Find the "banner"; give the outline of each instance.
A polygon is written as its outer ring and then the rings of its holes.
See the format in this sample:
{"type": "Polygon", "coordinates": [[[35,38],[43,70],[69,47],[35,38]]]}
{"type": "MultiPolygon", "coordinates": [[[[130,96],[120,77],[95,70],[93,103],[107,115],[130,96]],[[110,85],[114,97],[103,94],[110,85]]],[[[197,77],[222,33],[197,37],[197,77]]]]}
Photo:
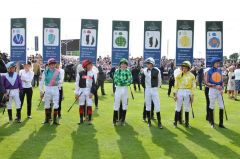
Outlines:
{"type": "Polygon", "coordinates": [[[211,67],[211,62],[212,58],[217,57],[223,60],[223,22],[221,21],[207,21],[206,24],[206,67],[211,67]]]}
{"type": "Polygon", "coordinates": [[[39,51],[38,36],[36,36],[34,37],[35,45],[35,51],[39,51]]]}
{"type": "Polygon", "coordinates": [[[129,23],[130,25],[129,21],[113,21],[112,24],[112,66],[114,66],[118,65],[121,59],[124,58],[129,59],[129,23]]]}
{"type": "Polygon", "coordinates": [[[19,63],[21,64],[25,64],[26,62],[26,27],[26,18],[13,18],[15,19],[11,19],[11,34],[10,47],[11,45],[10,51],[11,49],[10,57],[11,61],[21,62],[19,63]]]}
{"type": "Polygon", "coordinates": [[[61,59],[60,52],[60,44],[61,40],[60,31],[60,18],[43,18],[43,63],[46,64],[49,58],[55,58],[55,59],[59,64],[60,62],[60,57],[61,59]]]}
{"type": "Polygon", "coordinates": [[[81,24],[81,34],[80,41],[81,39],[80,46],[80,61],[81,63],[84,59],[88,59],[90,60],[94,63],[92,64],[96,64],[97,56],[97,51],[98,33],[98,20],[82,19],[81,24]]]}
{"type": "Polygon", "coordinates": [[[156,67],[160,68],[161,56],[161,42],[162,26],[162,22],[160,21],[144,21],[144,59],[146,59],[150,57],[154,58],[155,60],[156,67]]]}
{"type": "Polygon", "coordinates": [[[177,20],[177,24],[176,39],[176,66],[180,66],[181,65],[183,61],[190,61],[192,65],[193,61],[193,53],[194,35],[194,21],[192,20],[177,20]]]}

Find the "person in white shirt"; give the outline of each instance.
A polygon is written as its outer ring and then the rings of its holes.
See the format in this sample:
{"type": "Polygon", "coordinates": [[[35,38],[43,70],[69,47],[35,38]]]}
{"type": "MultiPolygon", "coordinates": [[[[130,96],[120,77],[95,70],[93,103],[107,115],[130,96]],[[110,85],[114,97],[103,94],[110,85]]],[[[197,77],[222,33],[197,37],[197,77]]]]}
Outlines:
{"type": "Polygon", "coordinates": [[[24,65],[24,69],[20,70],[19,73],[20,78],[21,76],[23,90],[21,94],[20,93],[21,106],[21,110],[24,102],[24,98],[26,94],[27,97],[27,113],[28,119],[31,119],[31,113],[32,101],[32,97],[33,93],[32,86],[31,82],[32,82],[34,76],[34,72],[31,69],[31,62],[29,61],[25,64],[24,65]]]}
{"type": "Polygon", "coordinates": [[[62,68],[60,64],[56,64],[56,69],[58,69],[60,73],[60,77],[61,77],[59,84],[59,103],[58,114],[58,118],[61,118],[61,106],[63,98],[63,85],[65,74],[65,72],[62,68]]]}
{"type": "Polygon", "coordinates": [[[238,92],[240,91],[240,63],[239,65],[238,63],[237,68],[234,72],[235,80],[235,100],[237,101],[240,99],[237,99],[238,92]]]}

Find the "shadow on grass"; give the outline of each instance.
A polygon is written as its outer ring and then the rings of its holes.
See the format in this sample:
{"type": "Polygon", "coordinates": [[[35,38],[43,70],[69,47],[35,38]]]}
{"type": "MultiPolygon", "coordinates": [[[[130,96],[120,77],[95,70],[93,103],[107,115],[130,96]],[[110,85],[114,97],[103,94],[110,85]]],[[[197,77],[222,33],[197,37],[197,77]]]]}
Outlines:
{"type": "Polygon", "coordinates": [[[236,145],[236,146],[240,147],[240,134],[236,132],[229,129],[216,129],[217,131],[223,135],[231,140],[232,140],[232,144],[236,145]]]}
{"type": "MultiPolygon", "coordinates": [[[[43,125],[37,132],[35,131],[30,134],[28,139],[23,142],[18,148],[11,156],[9,159],[22,158],[22,159],[27,158],[35,159],[40,158],[40,156],[42,152],[47,144],[49,142],[56,137],[56,127],[58,126],[43,125]]],[[[53,151],[52,153],[54,153],[53,151]]]]}
{"type": "Polygon", "coordinates": [[[95,136],[96,136],[96,130],[93,125],[92,125],[83,124],[78,127],[77,131],[73,131],[71,135],[72,136],[73,144],[72,155],[72,159],[80,159],[89,158],[96,159],[100,158],[99,153],[98,142],[95,136]]]}
{"type": "Polygon", "coordinates": [[[166,128],[165,128],[161,130],[157,128],[151,127],[150,130],[152,134],[152,142],[161,148],[163,148],[165,151],[165,155],[170,157],[174,159],[197,159],[197,157],[190,151],[189,151],[187,147],[186,147],[182,144],[176,139],[177,135],[173,133],[166,128]]]}
{"type": "Polygon", "coordinates": [[[9,136],[15,133],[20,130],[20,128],[24,127],[24,126],[28,120],[29,119],[25,119],[21,122],[23,123],[19,123],[13,122],[13,123],[9,125],[9,124],[8,122],[4,124],[1,126],[0,127],[0,131],[1,129],[0,134],[0,144],[1,142],[4,138],[4,136],[9,136]]]}
{"type": "Polygon", "coordinates": [[[105,95],[103,96],[98,96],[98,99],[101,101],[103,101],[108,98],[106,97],[109,95],[105,95]]]}
{"type": "Polygon", "coordinates": [[[138,133],[134,131],[133,127],[127,124],[124,126],[116,126],[115,129],[118,134],[120,137],[120,138],[117,142],[119,146],[120,151],[122,156],[122,158],[142,158],[147,159],[151,158],[149,156],[142,145],[142,142],[137,139],[138,133]]]}
{"type": "Polygon", "coordinates": [[[99,112],[99,108],[97,109],[95,108],[93,112],[93,116],[94,118],[99,117],[98,110],[99,112]]]}
{"type": "Polygon", "coordinates": [[[45,110],[44,109],[44,101],[41,102],[41,104],[39,99],[36,106],[36,110],[39,111],[45,110]],[[39,104],[40,102],[40,106],[39,104]]]}
{"type": "Polygon", "coordinates": [[[233,158],[231,159],[239,158],[239,155],[230,149],[226,146],[218,144],[218,143],[212,140],[211,141],[211,136],[208,135],[203,133],[203,132],[198,129],[194,128],[193,128],[185,130],[181,129],[178,129],[185,134],[189,140],[202,147],[206,149],[213,154],[219,158],[233,158]]]}

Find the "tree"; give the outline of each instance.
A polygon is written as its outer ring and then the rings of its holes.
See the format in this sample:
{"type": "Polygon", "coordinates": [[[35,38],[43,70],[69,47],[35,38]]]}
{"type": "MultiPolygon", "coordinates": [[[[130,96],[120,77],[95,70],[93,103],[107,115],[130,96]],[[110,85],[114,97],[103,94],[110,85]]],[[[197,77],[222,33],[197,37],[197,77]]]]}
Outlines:
{"type": "Polygon", "coordinates": [[[227,56],[223,56],[223,59],[226,60],[228,59],[227,56]]]}
{"type": "Polygon", "coordinates": [[[229,59],[234,60],[238,60],[239,56],[239,54],[238,53],[234,53],[230,55],[229,58],[229,59]]]}

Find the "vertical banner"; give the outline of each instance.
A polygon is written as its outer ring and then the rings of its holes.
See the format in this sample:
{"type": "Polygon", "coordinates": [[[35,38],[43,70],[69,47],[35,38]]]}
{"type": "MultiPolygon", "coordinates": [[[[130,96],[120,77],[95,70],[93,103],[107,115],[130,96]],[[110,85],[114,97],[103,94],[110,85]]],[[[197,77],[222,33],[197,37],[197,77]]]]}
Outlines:
{"type": "Polygon", "coordinates": [[[97,51],[98,33],[98,20],[82,19],[81,24],[81,34],[80,41],[81,39],[80,46],[80,61],[83,61],[84,59],[88,59],[92,61],[94,65],[95,63],[96,65],[97,55],[97,51]]]}
{"type": "Polygon", "coordinates": [[[112,66],[114,66],[118,65],[122,57],[123,58],[129,59],[129,23],[130,25],[129,21],[113,21],[112,24],[112,66]]]}
{"type": "Polygon", "coordinates": [[[194,35],[194,21],[192,20],[177,20],[177,24],[176,39],[176,66],[180,66],[181,65],[183,61],[190,61],[192,64],[193,62],[193,53],[194,35]]]}
{"type": "Polygon", "coordinates": [[[46,64],[49,58],[55,58],[55,59],[59,64],[60,62],[60,41],[61,43],[60,36],[60,18],[43,18],[43,63],[45,63],[46,64]]]}
{"type": "Polygon", "coordinates": [[[16,61],[21,63],[19,64],[25,64],[26,62],[26,18],[13,18],[15,19],[11,19],[11,41],[10,39],[11,49],[10,47],[11,52],[10,57],[11,57],[11,61],[16,61]]]}
{"type": "Polygon", "coordinates": [[[155,61],[156,67],[160,68],[161,50],[161,42],[162,26],[162,22],[160,21],[145,21],[144,24],[144,59],[151,57],[155,59],[155,61]]]}
{"type": "Polygon", "coordinates": [[[39,45],[38,40],[38,36],[36,36],[34,37],[35,47],[35,51],[39,51],[39,45]]]}
{"type": "Polygon", "coordinates": [[[223,22],[221,21],[207,21],[206,24],[206,67],[211,67],[211,59],[215,57],[217,57],[223,60],[223,22]]]}

